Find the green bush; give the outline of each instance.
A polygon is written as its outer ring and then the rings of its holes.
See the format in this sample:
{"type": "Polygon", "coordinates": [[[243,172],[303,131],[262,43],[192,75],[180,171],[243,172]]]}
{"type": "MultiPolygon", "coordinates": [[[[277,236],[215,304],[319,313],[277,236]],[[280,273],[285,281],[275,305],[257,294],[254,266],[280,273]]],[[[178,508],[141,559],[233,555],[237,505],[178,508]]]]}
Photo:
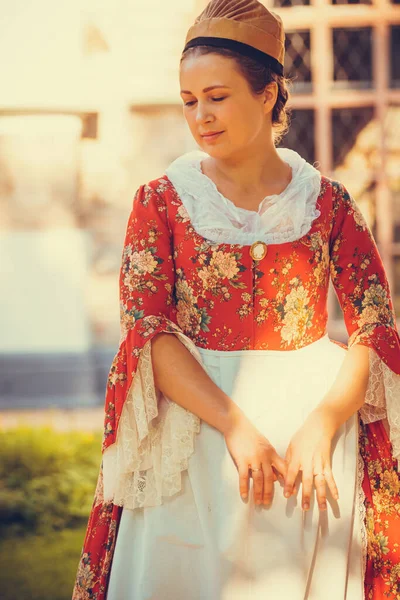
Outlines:
{"type": "Polygon", "coordinates": [[[2,600],[71,600],[72,592],[78,566],[81,549],[83,543],[86,527],[83,527],[60,531],[54,531],[41,536],[34,534],[26,535],[22,538],[0,539],[0,594],[2,600]]]}
{"type": "Polygon", "coordinates": [[[93,500],[96,482],[101,460],[101,433],[86,433],[79,431],[58,432],[48,427],[35,427],[19,426],[15,428],[0,432],[0,535],[12,535],[30,532],[42,533],[54,530],[80,526],[87,521],[93,500]]]}

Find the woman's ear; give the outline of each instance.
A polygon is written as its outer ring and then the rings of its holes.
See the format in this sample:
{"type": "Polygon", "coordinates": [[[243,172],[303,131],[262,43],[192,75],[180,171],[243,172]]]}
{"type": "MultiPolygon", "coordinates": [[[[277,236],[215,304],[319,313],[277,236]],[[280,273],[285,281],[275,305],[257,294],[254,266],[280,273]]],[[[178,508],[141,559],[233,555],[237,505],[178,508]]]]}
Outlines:
{"type": "Polygon", "coordinates": [[[278,87],[277,82],[273,81],[266,85],[264,92],[264,102],[270,102],[272,99],[275,103],[277,98],[278,92],[278,87]]]}
{"type": "Polygon", "coordinates": [[[278,84],[274,81],[266,85],[264,92],[264,103],[266,111],[267,112],[271,111],[275,105],[277,100],[278,92],[278,84]]]}

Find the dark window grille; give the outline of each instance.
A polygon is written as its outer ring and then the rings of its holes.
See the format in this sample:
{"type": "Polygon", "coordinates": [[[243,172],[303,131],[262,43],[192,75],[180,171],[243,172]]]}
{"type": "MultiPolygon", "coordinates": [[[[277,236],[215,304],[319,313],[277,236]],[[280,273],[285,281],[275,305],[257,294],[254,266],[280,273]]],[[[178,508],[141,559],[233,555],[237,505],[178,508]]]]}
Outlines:
{"type": "Polygon", "coordinates": [[[372,87],[372,27],[362,27],[360,28],[336,28],[332,30],[333,40],[334,80],[334,87],[347,89],[351,88],[366,89],[372,87]]]}
{"type": "Polygon", "coordinates": [[[332,0],[332,4],[337,5],[357,4],[372,4],[372,0],[332,0]]]}
{"type": "Polygon", "coordinates": [[[292,149],[299,153],[302,157],[312,164],[315,162],[314,124],[314,110],[305,110],[297,109],[292,111],[291,116],[291,125],[289,131],[278,146],[292,149]]]}
{"type": "Polygon", "coordinates": [[[333,156],[334,168],[341,164],[350,150],[351,150],[355,143],[359,134],[373,118],[374,114],[374,107],[358,107],[356,108],[344,108],[332,110],[332,126],[333,148],[333,156]]]}
{"type": "Polygon", "coordinates": [[[393,296],[393,300],[395,312],[396,315],[400,315],[400,256],[394,256],[393,259],[393,279],[394,283],[393,296]]]}
{"type": "Polygon", "coordinates": [[[400,25],[396,25],[390,27],[390,44],[391,66],[391,88],[400,88],[400,25]]]}
{"type": "Polygon", "coordinates": [[[292,78],[293,84],[290,90],[294,93],[308,93],[312,91],[311,72],[311,41],[310,30],[304,31],[287,32],[285,42],[285,75],[292,78]]]}
{"type": "Polygon", "coordinates": [[[395,243],[400,244],[400,190],[392,189],[391,191],[392,195],[393,205],[393,213],[394,239],[395,243]]]}
{"type": "Polygon", "coordinates": [[[276,7],[286,7],[297,6],[310,5],[310,0],[274,0],[273,2],[273,6],[276,7]]]}

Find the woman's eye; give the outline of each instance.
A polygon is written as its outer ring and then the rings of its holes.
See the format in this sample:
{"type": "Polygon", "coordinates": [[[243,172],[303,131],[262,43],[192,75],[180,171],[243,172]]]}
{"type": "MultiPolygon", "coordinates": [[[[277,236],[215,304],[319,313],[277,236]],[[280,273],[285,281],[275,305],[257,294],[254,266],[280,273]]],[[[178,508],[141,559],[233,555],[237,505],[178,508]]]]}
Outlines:
{"type": "MultiPolygon", "coordinates": [[[[212,101],[219,102],[225,99],[227,97],[215,97],[210,99],[214,100],[212,101]]],[[[196,101],[191,101],[184,103],[184,106],[189,106],[193,105],[196,101]]]]}

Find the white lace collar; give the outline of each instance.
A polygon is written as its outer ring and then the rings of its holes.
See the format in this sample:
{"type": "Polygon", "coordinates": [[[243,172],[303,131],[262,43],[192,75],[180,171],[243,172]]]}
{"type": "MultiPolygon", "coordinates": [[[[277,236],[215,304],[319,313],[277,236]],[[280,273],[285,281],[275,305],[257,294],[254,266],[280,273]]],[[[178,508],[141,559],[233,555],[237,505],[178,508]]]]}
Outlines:
{"type": "Polygon", "coordinates": [[[316,208],[316,202],[320,192],[321,182],[321,173],[292,149],[285,148],[277,148],[280,157],[292,167],[292,179],[283,192],[265,197],[261,202],[257,212],[238,207],[231,201],[221,194],[212,180],[202,172],[201,161],[209,156],[199,149],[181,155],[169,165],[165,172],[178,194],[187,211],[194,229],[202,236],[216,243],[223,243],[248,245],[259,240],[269,243],[282,243],[294,241],[305,235],[311,227],[311,222],[321,214],[316,208]]]}

